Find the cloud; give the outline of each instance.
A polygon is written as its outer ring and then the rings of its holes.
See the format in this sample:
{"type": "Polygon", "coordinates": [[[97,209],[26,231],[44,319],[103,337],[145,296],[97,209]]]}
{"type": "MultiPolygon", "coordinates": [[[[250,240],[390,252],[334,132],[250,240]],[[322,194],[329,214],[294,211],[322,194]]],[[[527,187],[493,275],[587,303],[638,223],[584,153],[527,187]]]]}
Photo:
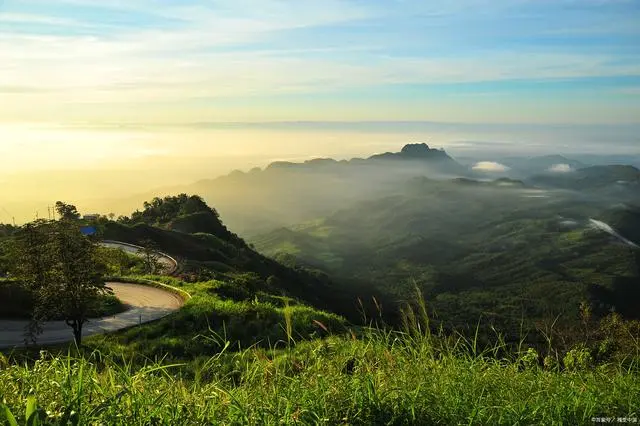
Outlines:
{"type": "Polygon", "coordinates": [[[572,172],[573,168],[568,164],[555,164],[548,169],[549,172],[556,173],[565,173],[572,172]]]}
{"type": "MultiPolygon", "coordinates": [[[[95,111],[94,116],[103,116],[127,104],[136,111],[136,117],[155,116],[153,111],[162,108],[171,109],[171,114],[189,110],[191,104],[203,105],[233,99],[294,95],[313,95],[342,96],[350,90],[362,92],[372,88],[383,88],[390,94],[403,85],[443,85],[514,81],[549,81],[636,75],[640,74],[640,61],[628,53],[522,46],[517,49],[499,43],[489,49],[468,49],[466,40],[479,31],[481,37],[501,37],[509,34],[486,34],[470,24],[464,33],[465,43],[460,44],[460,34],[451,35],[456,26],[437,21],[435,25],[420,25],[424,32],[417,43],[407,42],[406,34],[413,34],[411,24],[432,17],[468,15],[468,7],[486,5],[487,14],[483,13],[484,25],[513,7],[508,1],[465,0],[454,5],[441,1],[426,3],[407,1],[393,7],[376,2],[298,0],[222,0],[171,2],[157,0],[25,0],[31,6],[20,12],[0,12],[0,23],[21,24],[25,27],[0,26],[0,72],[2,76],[0,116],[21,116],[30,120],[67,114],[74,117],[74,110],[95,111]],[[39,11],[38,5],[48,6],[39,11]]],[[[463,91],[461,96],[481,98],[493,96],[493,92],[471,93],[463,91]]],[[[296,119],[297,106],[286,105],[289,118],[296,119]]],[[[454,97],[458,92],[449,90],[443,97],[454,97]]],[[[515,8],[527,5],[527,1],[518,1],[515,8]]],[[[239,110],[252,109],[250,101],[239,110]]],[[[428,100],[435,104],[443,99],[428,100]]]]}
{"type": "MultiPolygon", "coordinates": [[[[359,21],[372,22],[384,11],[375,6],[337,0],[316,1],[303,0],[292,3],[280,0],[215,0],[200,3],[188,1],[177,5],[151,0],[111,1],[100,2],[105,9],[133,8],[133,14],[154,15],[157,19],[150,27],[131,25],[91,35],[55,32],[0,32],[0,55],[7,66],[0,65],[4,86],[28,87],[34,82],[48,90],[66,91],[81,88],[75,99],[90,98],[105,102],[105,94],[152,101],[228,96],[269,95],[276,93],[309,93],[384,85],[413,84],[443,84],[535,79],[564,79],[607,76],[636,75],[640,69],[637,58],[608,53],[547,52],[537,49],[466,51],[444,54],[408,51],[402,55],[395,54],[400,41],[391,37],[377,39],[375,31],[360,41],[364,43],[359,54],[354,54],[354,45],[336,38],[326,42],[315,30],[337,25],[346,35],[363,31],[351,25],[359,21]],[[130,93],[131,86],[141,93],[130,93]]],[[[110,22],[97,13],[85,22],[65,17],[39,16],[33,13],[0,14],[0,20],[40,22],[103,27],[110,22]]],[[[419,4],[407,4],[395,11],[405,18],[448,7],[446,2],[436,2],[426,10],[419,4]]],[[[73,5],[91,6],[96,4],[86,0],[54,0],[55,4],[65,4],[69,15],[73,16],[73,5]]],[[[468,0],[460,4],[485,4],[478,0],[468,0]]],[[[493,7],[500,11],[507,3],[499,3],[493,7]]],[[[455,6],[457,14],[465,7],[455,6]]],[[[396,25],[389,20],[389,29],[396,25]]]]}
{"type": "Polygon", "coordinates": [[[473,166],[473,170],[484,172],[491,172],[495,173],[500,172],[507,172],[510,168],[500,163],[488,161],[482,161],[477,163],[473,166]]]}
{"type": "Polygon", "coordinates": [[[551,79],[631,74],[636,69],[631,65],[611,65],[613,58],[605,55],[557,55],[553,54],[522,56],[516,53],[499,53],[453,58],[423,58],[383,57],[363,53],[350,60],[332,59],[330,51],[305,52],[285,50],[211,51],[210,47],[235,40],[230,33],[213,39],[205,30],[170,34],[149,33],[109,40],[89,37],[23,36],[4,37],[5,42],[0,42],[0,53],[8,65],[0,65],[5,89],[36,86],[32,90],[67,92],[72,91],[76,101],[98,102],[139,101],[169,101],[238,96],[263,96],[292,93],[319,93],[335,90],[407,84],[444,84],[498,81],[513,79],[551,79]],[[183,46],[197,49],[189,53],[183,46]]]}

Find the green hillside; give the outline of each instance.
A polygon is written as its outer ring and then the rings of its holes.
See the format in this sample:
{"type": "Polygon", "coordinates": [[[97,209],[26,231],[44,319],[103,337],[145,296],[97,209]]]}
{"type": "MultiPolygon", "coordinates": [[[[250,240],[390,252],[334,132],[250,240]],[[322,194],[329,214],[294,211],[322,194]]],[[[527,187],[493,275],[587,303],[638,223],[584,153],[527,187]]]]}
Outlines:
{"type": "Polygon", "coordinates": [[[292,257],[300,264],[322,269],[334,277],[366,283],[384,294],[388,311],[395,312],[416,284],[421,288],[432,311],[446,324],[459,329],[474,328],[480,319],[510,333],[515,338],[523,327],[533,330],[540,321],[560,316],[560,321],[569,324],[577,322],[579,305],[583,300],[592,303],[600,316],[614,310],[635,319],[637,312],[603,294],[619,293],[632,282],[639,283],[639,258],[637,253],[613,240],[610,235],[590,228],[588,218],[610,219],[631,237],[638,233],[637,209],[626,207],[616,210],[597,202],[560,191],[528,188],[518,181],[477,182],[466,179],[447,181],[416,179],[407,184],[397,195],[361,203],[337,212],[321,221],[288,229],[280,229],[251,239],[259,251],[275,258],[292,257]]]}
{"type": "Polygon", "coordinates": [[[117,222],[103,219],[97,224],[100,238],[153,247],[179,260],[179,279],[192,282],[201,282],[210,280],[233,281],[238,287],[235,292],[240,300],[248,300],[258,293],[295,298],[318,308],[331,310],[353,316],[353,308],[356,297],[346,289],[340,289],[326,275],[301,268],[288,267],[258,253],[223,225],[216,211],[208,206],[197,196],[180,196],[157,199],[145,204],[145,209],[117,222]]]}
{"type": "MultiPolygon", "coordinates": [[[[178,312],[156,322],[85,340],[81,349],[68,345],[0,354],[0,422],[35,424],[367,424],[515,424],[584,423],[595,417],[632,417],[638,414],[638,322],[624,321],[620,315],[592,316],[613,306],[629,318],[635,312],[638,256],[604,234],[579,225],[592,214],[633,232],[637,212],[625,207],[601,212],[600,205],[551,196],[539,199],[541,192],[517,181],[475,182],[464,178],[448,182],[415,179],[394,196],[362,203],[320,220],[287,229],[281,228],[256,240],[256,244],[282,262],[264,257],[225,227],[216,213],[197,197],[180,196],[154,200],[141,211],[115,222],[102,217],[94,221],[100,237],[157,248],[179,259],[180,267],[175,276],[137,276],[135,262],[120,279],[130,282],[163,282],[187,292],[192,296],[178,312]],[[568,335],[558,322],[546,328],[543,321],[560,312],[578,324],[568,335]],[[491,337],[472,328],[486,319],[497,327],[491,337]],[[529,338],[528,324],[549,332],[543,340],[529,338]],[[516,314],[527,323],[515,331],[516,314]],[[402,316],[392,306],[403,300],[402,316]],[[593,309],[579,303],[591,297],[593,309]],[[352,321],[336,314],[345,311],[352,321]]],[[[10,231],[2,239],[10,242],[10,231]]]]}
{"type": "MultiPolygon", "coordinates": [[[[227,230],[220,220],[216,211],[205,204],[199,197],[182,195],[175,197],[158,198],[144,204],[144,209],[115,221],[102,217],[91,223],[98,231],[96,239],[112,240],[139,245],[169,254],[178,260],[179,268],[174,277],[141,277],[140,258],[123,268],[119,256],[110,256],[118,250],[100,249],[103,256],[95,261],[104,261],[104,271],[116,275],[107,279],[131,282],[144,282],[148,279],[159,280],[187,291],[193,296],[179,312],[169,318],[147,325],[107,336],[90,339],[88,345],[94,344],[108,351],[121,347],[121,352],[141,357],[170,356],[174,357],[195,356],[216,353],[220,348],[218,342],[204,341],[197,336],[215,331],[237,346],[267,345],[287,339],[287,332],[292,333],[291,338],[305,339],[332,331],[343,330],[347,320],[337,315],[322,310],[349,313],[354,305],[356,298],[345,291],[341,291],[325,275],[298,268],[287,267],[257,253],[236,235],[227,230]],[[291,330],[283,326],[286,317],[291,321],[291,330]]],[[[29,318],[30,298],[9,280],[0,283],[2,316],[29,318]]],[[[123,308],[118,305],[102,308],[100,315],[112,314],[123,308]]],[[[7,253],[11,236],[8,231],[0,242],[5,247],[0,253],[7,253]]],[[[351,312],[352,317],[357,318],[357,313],[351,312]]]]}

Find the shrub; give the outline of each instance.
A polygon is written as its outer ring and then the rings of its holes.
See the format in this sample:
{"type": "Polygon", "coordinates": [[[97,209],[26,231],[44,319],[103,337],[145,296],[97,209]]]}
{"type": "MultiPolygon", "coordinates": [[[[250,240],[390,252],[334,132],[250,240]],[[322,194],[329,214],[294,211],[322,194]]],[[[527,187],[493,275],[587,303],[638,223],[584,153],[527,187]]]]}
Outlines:
{"type": "Polygon", "coordinates": [[[585,370],[593,366],[593,358],[590,351],[584,344],[580,344],[575,348],[571,350],[564,356],[563,361],[565,368],[570,371],[576,371],[585,370]]]}

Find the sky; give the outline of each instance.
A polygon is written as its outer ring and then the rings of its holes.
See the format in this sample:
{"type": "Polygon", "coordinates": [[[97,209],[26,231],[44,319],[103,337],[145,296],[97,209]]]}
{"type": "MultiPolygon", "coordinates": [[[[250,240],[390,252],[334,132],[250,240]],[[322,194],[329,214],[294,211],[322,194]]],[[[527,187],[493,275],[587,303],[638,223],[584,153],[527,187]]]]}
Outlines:
{"type": "Polygon", "coordinates": [[[397,149],[407,142],[425,141],[455,152],[492,148],[521,153],[564,151],[632,153],[640,151],[640,0],[245,0],[0,0],[0,176],[11,175],[19,187],[25,173],[142,167],[158,172],[178,157],[174,179],[190,180],[283,158],[290,159],[328,156],[345,157],[397,149]],[[210,166],[189,167],[189,161],[207,158],[210,166]]]}

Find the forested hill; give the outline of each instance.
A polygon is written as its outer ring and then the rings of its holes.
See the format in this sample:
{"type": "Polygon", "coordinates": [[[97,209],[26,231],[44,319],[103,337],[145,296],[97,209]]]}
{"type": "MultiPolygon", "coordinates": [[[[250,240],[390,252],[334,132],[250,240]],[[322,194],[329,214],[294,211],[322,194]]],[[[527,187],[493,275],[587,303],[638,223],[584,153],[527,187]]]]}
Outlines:
{"type": "Polygon", "coordinates": [[[385,295],[386,312],[390,312],[394,303],[401,306],[418,284],[428,301],[430,308],[458,329],[475,326],[480,318],[496,325],[498,329],[518,335],[523,325],[535,329],[536,322],[550,317],[571,323],[577,321],[580,302],[593,302],[595,314],[604,315],[613,310],[630,318],[636,318],[638,311],[629,304],[638,302],[640,254],[605,231],[593,227],[590,218],[604,221],[633,241],[640,241],[639,208],[634,204],[563,190],[544,190],[516,180],[502,179],[485,183],[468,179],[440,180],[417,178],[402,186],[392,195],[350,205],[322,219],[266,233],[251,239],[261,253],[322,269],[332,276],[367,283],[385,295]]]}
{"type": "Polygon", "coordinates": [[[181,194],[177,196],[170,196],[163,198],[156,198],[143,204],[144,209],[135,211],[130,218],[125,217],[120,219],[120,222],[131,225],[144,224],[168,230],[191,234],[201,233],[210,234],[225,241],[233,241],[243,245],[243,241],[233,234],[224,226],[216,209],[208,206],[202,198],[194,195],[181,194]]]}
{"type": "Polygon", "coordinates": [[[464,174],[467,170],[446,153],[443,149],[433,149],[424,143],[417,143],[405,145],[400,152],[396,153],[389,152],[375,155],[369,157],[368,161],[377,160],[397,160],[425,162],[445,173],[460,173],[464,174]]]}
{"type": "MultiPolygon", "coordinates": [[[[406,144],[399,152],[389,152],[373,155],[367,158],[354,158],[350,160],[345,160],[339,161],[329,158],[322,158],[310,160],[301,163],[297,163],[282,161],[275,162],[269,165],[265,170],[283,169],[303,171],[334,171],[351,167],[356,170],[353,166],[359,166],[388,167],[391,165],[381,163],[381,161],[392,160],[409,162],[405,166],[414,166],[423,167],[425,173],[436,172],[454,174],[464,173],[468,170],[458,163],[442,149],[434,149],[430,147],[425,143],[406,144]]],[[[231,175],[239,176],[237,172],[231,175]]]]}
{"type": "Polygon", "coordinates": [[[100,218],[98,225],[101,238],[120,241],[158,249],[178,259],[180,266],[178,273],[182,279],[190,282],[214,279],[224,283],[224,289],[218,289],[222,296],[238,301],[251,301],[258,295],[287,296],[316,307],[347,315],[353,312],[358,295],[338,288],[325,274],[300,268],[287,267],[254,251],[244,240],[226,228],[215,209],[208,206],[199,196],[180,195],[157,199],[144,203],[143,211],[136,211],[129,217],[122,217],[115,221],[100,218]]]}

